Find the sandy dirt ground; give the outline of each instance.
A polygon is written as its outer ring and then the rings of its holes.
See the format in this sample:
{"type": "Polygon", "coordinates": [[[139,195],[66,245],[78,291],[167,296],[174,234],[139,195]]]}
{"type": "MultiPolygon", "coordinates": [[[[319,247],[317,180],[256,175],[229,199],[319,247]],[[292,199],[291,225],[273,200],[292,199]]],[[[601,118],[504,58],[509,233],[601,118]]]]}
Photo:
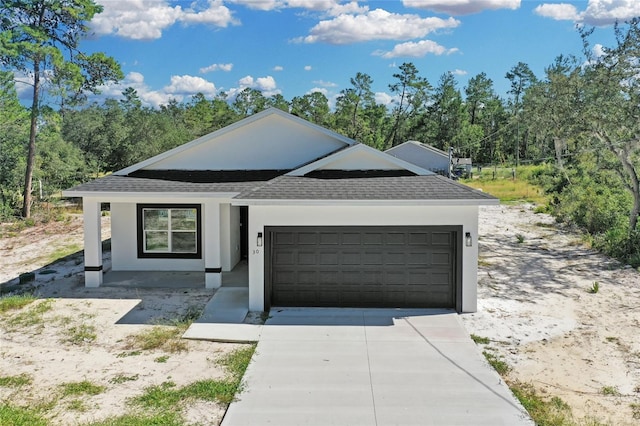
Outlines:
{"type": "MultiPolygon", "coordinates": [[[[576,419],[593,418],[610,425],[639,424],[631,405],[640,403],[640,273],[585,248],[577,234],[556,225],[551,216],[534,213],[532,205],[480,207],[478,313],[461,315],[469,332],[491,340],[487,346],[512,367],[508,379],[530,383],[544,395],[560,397],[571,406],[576,419]],[[597,281],[598,293],[589,292],[597,281]]],[[[192,309],[202,308],[212,295],[211,290],[199,289],[182,290],[109,288],[85,289],[82,285],[82,257],[80,253],[49,266],[46,254],[82,242],[82,224],[80,216],[68,222],[30,228],[13,237],[0,237],[0,283],[15,285],[21,272],[35,271],[35,282],[31,283],[42,297],[51,298],[53,309],[43,314],[44,322],[17,329],[0,322],[0,375],[25,373],[34,378],[28,389],[0,387],[0,399],[28,405],[56,401],[55,408],[49,411],[52,424],[73,425],[121,414],[127,409],[127,398],[140,394],[144,387],[172,381],[179,385],[224,374],[216,360],[239,345],[204,342],[188,342],[188,351],[175,353],[152,350],[133,355],[126,345],[127,337],[149,328],[156,322],[179,317],[192,309]],[[60,383],[88,380],[107,387],[105,392],[84,399],[84,405],[58,396],[60,383]],[[97,339],[89,343],[68,342],[69,330],[84,326],[96,327],[97,339]],[[166,356],[166,362],[156,362],[166,356]]],[[[216,404],[195,403],[184,408],[185,417],[194,424],[217,425],[227,408],[216,404]]],[[[109,238],[109,216],[103,218],[103,237],[109,238]]],[[[105,265],[109,265],[109,253],[105,251],[105,265]]]]}
{"type": "Polygon", "coordinates": [[[533,213],[533,206],[503,206],[481,207],[480,222],[478,312],[461,316],[470,333],[491,339],[490,345],[512,368],[509,379],[532,384],[542,395],[557,396],[569,404],[576,420],[595,419],[605,424],[620,425],[640,424],[638,405],[633,409],[632,404],[640,404],[640,273],[586,248],[577,234],[558,226],[550,215],[533,213]],[[596,281],[599,288],[597,294],[591,291],[596,281]]]}
{"type": "MultiPolygon", "coordinates": [[[[186,349],[175,353],[170,349],[137,350],[131,347],[129,336],[137,335],[164,322],[180,318],[192,311],[202,309],[214,292],[206,289],[127,289],[120,287],[83,288],[82,253],[68,257],[66,261],[49,265],[46,254],[70,246],[82,244],[82,223],[79,217],[68,223],[52,223],[42,227],[30,228],[16,236],[0,238],[0,282],[15,286],[21,273],[35,270],[35,281],[28,283],[42,299],[18,311],[0,314],[0,376],[15,376],[24,374],[32,379],[32,384],[19,387],[0,387],[0,399],[19,405],[48,407],[46,414],[52,425],[79,425],[137,411],[127,401],[132,397],[140,395],[145,387],[172,381],[178,387],[200,380],[223,378],[227,372],[216,362],[223,356],[242,345],[181,340],[186,349]],[[96,396],[62,396],[61,384],[86,381],[106,388],[96,396]],[[40,303],[51,303],[51,310],[33,316],[35,321],[22,320],[15,324],[17,316],[37,307],[40,303]],[[91,331],[96,335],[95,340],[74,337],[84,330],[91,331]]],[[[184,405],[182,412],[188,424],[219,425],[227,405],[201,401],[184,405]]],[[[103,219],[104,238],[109,236],[109,216],[103,219]]],[[[105,265],[109,264],[109,253],[105,251],[105,265]]]]}

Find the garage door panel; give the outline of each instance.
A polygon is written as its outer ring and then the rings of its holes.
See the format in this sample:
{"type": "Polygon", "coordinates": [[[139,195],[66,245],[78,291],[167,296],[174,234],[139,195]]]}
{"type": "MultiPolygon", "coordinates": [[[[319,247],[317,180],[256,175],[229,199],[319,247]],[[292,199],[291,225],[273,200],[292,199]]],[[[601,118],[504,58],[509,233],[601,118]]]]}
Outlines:
{"type": "Polygon", "coordinates": [[[268,288],[272,305],[279,306],[368,307],[455,307],[456,256],[455,251],[456,231],[433,227],[292,227],[288,228],[278,228],[270,233],[270,282],[268,288]]]}

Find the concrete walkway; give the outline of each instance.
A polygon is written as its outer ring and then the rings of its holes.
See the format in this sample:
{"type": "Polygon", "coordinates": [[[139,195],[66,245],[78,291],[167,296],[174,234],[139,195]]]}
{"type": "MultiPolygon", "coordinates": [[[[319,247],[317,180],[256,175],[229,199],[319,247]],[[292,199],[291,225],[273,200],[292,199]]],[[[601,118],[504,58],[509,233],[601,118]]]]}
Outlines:
{"type": "Polygon", "coordinates": [[[262,329],[258,346],[244,378],[244,390],[230,406],[222,422],[222,426],[301,425],[313,426],[342,425],[358,426],[415,425],[508,425],[534,425],[497,373],[488,365],[462,325],[457,315],[451,311],[362,309],[272,309],[270,318],[262,329]]]}

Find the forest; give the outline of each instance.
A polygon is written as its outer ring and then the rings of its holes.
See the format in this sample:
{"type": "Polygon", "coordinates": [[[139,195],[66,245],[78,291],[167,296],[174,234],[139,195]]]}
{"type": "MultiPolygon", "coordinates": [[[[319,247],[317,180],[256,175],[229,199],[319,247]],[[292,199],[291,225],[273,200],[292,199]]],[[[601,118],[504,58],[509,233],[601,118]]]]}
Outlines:
{"type": "Polygon", "coordinates": [[[265,97],[259,90],[247,88],[231,100],[223,91],[211,99],[199,93],[183,103],[173,100],[155,109],[144,105],[133,88],[125,89],[120,98],[88,103],[86,93],[97,93],[100,85],[123,78],[119,65],[105,54],[84,55],[78,45],[87,32],[86,22],[101,9],[90,0],[82,0],[54,11],[19,7],[10,3],[41,5],[44,9],[54,2],[2,2],[0,26],[0,221],[29,218],[32,209],[58,201],[61,189],[110,173],[223,127],[271,106],[278,108],[382,150],[413,139],[447,151],[451,146],[458,157],[471,157],[475,165],[514,167],[529,166],[528,178],[545,189],[550,201],[547,209],[561,221],[581,227],[593,246],[633,266],[640,266],[640,180],[640,20],[636,19],[614,26],[615,44],[594,49],[588,27],[576,30],[585,47],[579,56],[561,54],[545,68],[544,75],[535,75],[526,63],[518,63],[504,73],[511,87],[503,98],[494,91],[494,83],[484,72],[474,76],[461,88],[453,73],[446,73],[430,83],[412,62],[402,63],[389,78],[388,89],[393,98],[392,105],[377,104],[370,76],[363,70],[350,79],[350,83],[332,103],[323,93],[314,92],[286,99],[281,95],[265,97]],[[31,106],[24,106],[18,98],[13,73],[26,71],[34,78],[31,106]]]}

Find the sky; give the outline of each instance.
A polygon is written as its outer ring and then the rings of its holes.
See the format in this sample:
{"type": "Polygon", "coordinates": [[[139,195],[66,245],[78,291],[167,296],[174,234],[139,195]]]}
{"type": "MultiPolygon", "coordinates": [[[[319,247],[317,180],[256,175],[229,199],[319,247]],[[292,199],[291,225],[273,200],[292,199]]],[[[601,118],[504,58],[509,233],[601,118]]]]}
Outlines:
{"type": "Polygon", "coordinates": [[[591,44],[609,46],[614,44],[612,23],[640,16],[640,0],[582,0],[576,1],[490,0],[199,0],[95,0],[105,8],[90,23],[92,36],[81,42],[81,49],[88,52],[101,51],[113,57],[121,64],[125,77],[121,82],[102,88],[103,96],[119,97],[126,87],[134,87],[145,105],[156,107],[173,99],[186,103],[199,91],[210,99],[223,90],[232,100],[236,93],[248,87],[261,90],[265,96],[281,94],[286,100],[319,90],[333,103],[341,90],[351,87],[350,81],[359,71],[371,76],[378,103],[388,104],[393,100],[389,87],[403,62],[411,62],[434,87],[442,75],[449,71],[455,74],[459,89],[463,91],[469,79],[484,71],[493,81],[496,93],[508,97],[509,82],[504,75],[519,62],[525,62],[539,78],[544,76],[544,70],[560,54],[581,54],[582,43],[575,26],[596,26],[591,44]]]}

